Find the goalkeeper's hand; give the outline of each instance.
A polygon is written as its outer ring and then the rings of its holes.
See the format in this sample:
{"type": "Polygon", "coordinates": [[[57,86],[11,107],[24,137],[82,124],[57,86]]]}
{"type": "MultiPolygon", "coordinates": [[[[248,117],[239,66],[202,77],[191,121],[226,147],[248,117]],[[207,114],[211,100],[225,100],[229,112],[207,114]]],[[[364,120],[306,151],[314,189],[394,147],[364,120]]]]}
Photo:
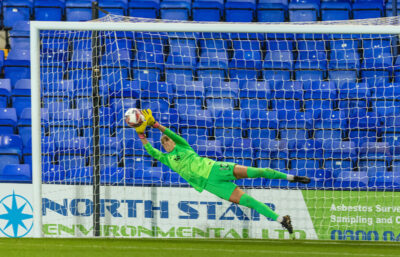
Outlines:
{"type": "Polygon", "coordinates": [[[157,128],[159,125],[159,123],[155,121],[154,117],[153,117],[151,109],[146,109],[141,111],[145,118],[148,126],[153,126],[151,127],[157,128]]]}
{"type": "Polygon", "coordinates": [[[135,128],[136,131],[139,136],[139,138],[143,138],[142,137],[144,138],[144,134],[147,126],[147,121],[144,121],[139,127],[135,128]]]}

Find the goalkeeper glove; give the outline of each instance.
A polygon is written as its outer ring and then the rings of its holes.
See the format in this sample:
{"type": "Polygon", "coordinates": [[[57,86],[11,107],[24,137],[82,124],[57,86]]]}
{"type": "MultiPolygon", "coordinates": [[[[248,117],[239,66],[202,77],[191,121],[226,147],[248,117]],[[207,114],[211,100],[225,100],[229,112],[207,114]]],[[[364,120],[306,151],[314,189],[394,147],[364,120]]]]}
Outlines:
{"type": "Polygon", "coordinates": [[[140,139],[141,138],[145,138],[144,135],[147,125],[147,121],[144,121],[139,127],[135,128],[136,131],[140,139]]]}
{"type": "Polygon", "coordinates": [[[159,127],[159,123],[155,121],[154,117],[153,117],[151,109],[146,109],[141,111],[145,118],[147,123],[147,125],[152,126],[154,128],[155,128],[159,127]]]}

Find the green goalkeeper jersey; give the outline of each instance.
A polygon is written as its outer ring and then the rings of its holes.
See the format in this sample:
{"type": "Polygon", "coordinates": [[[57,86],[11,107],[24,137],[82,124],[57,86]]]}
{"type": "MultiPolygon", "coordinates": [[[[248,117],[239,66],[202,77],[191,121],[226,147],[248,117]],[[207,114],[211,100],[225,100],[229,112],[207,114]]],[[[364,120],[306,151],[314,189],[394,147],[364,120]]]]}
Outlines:
{"type": "Polygon", "coordinates": [[[203,191],[204,187],[205,187],[212,168],[215,162],[215,161],[207,158],[201,157],[196,153],[186,141],[186,140],[176,134],[167,128],[164,133],[176,143],[174,150],[169,153],[164,153],[152,147],[150,143],[145,144],[144,146],[147,152],[153,157],[169,167],[176,172],[181,176],[193,187],[199,192],[203,191]]]}

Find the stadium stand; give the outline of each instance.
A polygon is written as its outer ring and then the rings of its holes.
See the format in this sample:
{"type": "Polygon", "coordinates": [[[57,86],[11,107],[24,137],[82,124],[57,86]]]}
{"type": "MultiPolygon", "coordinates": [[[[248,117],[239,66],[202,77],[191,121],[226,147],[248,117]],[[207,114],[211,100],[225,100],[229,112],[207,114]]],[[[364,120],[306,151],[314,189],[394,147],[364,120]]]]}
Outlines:
{"type": "MultiPolygon", "coordinates": [[[[303,174],[315,178],[312,187],[331,186],[345,188],[356,187],[378,189],[399,187],[400,160],[396,157],[400,151],[400,120],[392,115],[400,112],[399,69],[389,68],[400,63],[391,40],[373,38],[332,36],[325,42],[285,35],[273,34],[264,35],[240,34],[227,36],[222,33],[206,33],[181,36],[178,34],[127,33],[114,44],[104,41],[106,55],[101,60],[101,73],[117,72],[123,76],[119,83],[113,76],[101,78],[100,85],[104,107],[100,108],[101,162],[101,183],[125,183],[139,185],[187,186],[186,182],[176,174],[147,155],[132,129],[126,129],[121,121],[126,108],[152,108],[156,119],[178,132],[202,155],[255,167],[269,167],[293,174],[303,174]],[[122,64],[114,69],[116,59],[122,64]]],[[[92,65],[91,40],[85,40],[72,44],[62,37],[46,38],[42,43],[43,81],[43,120],[48,121],[49,127],[43,127],[42,147],[57,153],[42,156],[48,173],[42,175],[45,181],[76,183],[92,183],[93,168],[86,155],[91,143],[93,118],[91,93],[81,89],[88,81],[73,79],[82,77],[80,67],[92,65]],[[52,73],[47,71],[56,68],[45,66],[52,60],[65,63],[52,73]]],[[[31,136],[29,20],[66,21],[86,21],[91,19],[91,1],[64,0],[56,1],[4,0],[2,8],[3,16],[2,25],[9,33],[10,51],[7,58],[0,51],[0,67],[3,73],[0,82],[0,181],[15,182],[31,182],[31,136]]],[[[137,0],[104,1],[99,1],[100,7],[111,13],[138,17],[201,21],[256,22],[290,22],[344,20],[391,16],[391,2],[359,0],[354,1],[282,0],[211,1],[137,0]]],[[[244,186],[286,187],[291,185],[258,179],[251,182],[247,180],[238,183],[244,186]]],[[[160,149],[160,133],[152,131],[148,135],[155,147],[160,149]]]]}

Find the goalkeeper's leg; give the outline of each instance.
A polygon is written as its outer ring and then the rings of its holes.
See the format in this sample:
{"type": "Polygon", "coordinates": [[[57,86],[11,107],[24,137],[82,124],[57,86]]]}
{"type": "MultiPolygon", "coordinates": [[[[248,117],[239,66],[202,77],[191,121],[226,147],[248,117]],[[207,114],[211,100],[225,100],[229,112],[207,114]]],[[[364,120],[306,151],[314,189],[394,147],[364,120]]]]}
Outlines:
{"type": "Polygon", "coordinates": [[[233,183],[231,182],[218,180],[217,176],[213,175],[209,180],[205,188],[209,192],[223,199],[227,200],[231,202],[245,206],[255,210],[262,215],[275,221],[279,222],[282,226],[288,230],[290,234],[293,234],[293,229],[291,223],[290,216],[281,216],[274,212],[270,207],[247,194],[233,183]]]}
{"type": "Polygon", "coordinates": [[[262,168],[248,167],[240,165],[236,165],[233,172],[235,177],[238,179],[245,178],[257,178],[278,179],[285,179],[292,182],[298,182],[306,184],[310,183],[310,179],[308,177],[300,176],[296,176],[283,173],[273,169],[267,168],[262,168]]]}

